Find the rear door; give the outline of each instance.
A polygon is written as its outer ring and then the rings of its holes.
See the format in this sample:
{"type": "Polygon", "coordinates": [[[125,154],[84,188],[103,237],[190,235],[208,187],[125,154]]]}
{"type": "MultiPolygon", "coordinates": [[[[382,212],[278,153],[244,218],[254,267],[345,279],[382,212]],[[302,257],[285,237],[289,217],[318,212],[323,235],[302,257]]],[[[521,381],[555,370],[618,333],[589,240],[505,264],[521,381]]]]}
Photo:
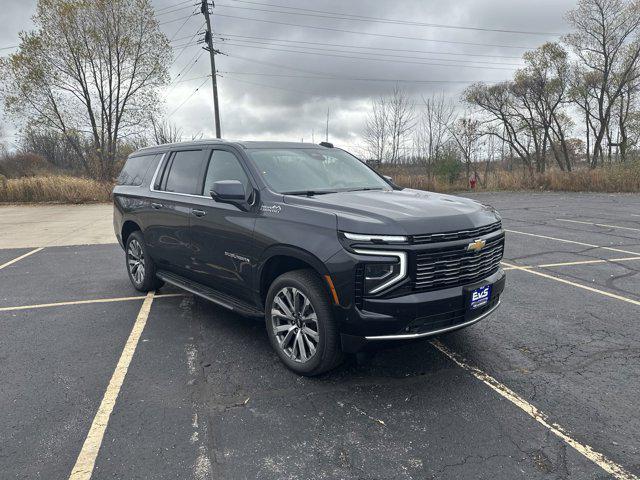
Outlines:
{"type": "Polygon", "coordinates": [[[241,159],[232,148],[217,147],[210,152],[204,177],[201,197],[194,199],[191,218],[191,269],[197,281],[218,290],[246,300],[251,300],[252,269],[256,262],[254,250],[253,235],[256,218],[255,210],[244,211],[233,205],[214,201],[209,194],[214,182],[224,180],[237,180],[244,184],[247,196],[253,195],[254,185],[241,159]]]}
{"type": "Polygon", "coordinates": [[[161,267],[183,275],[188,268],[189,250],[189,221],[192,199],[196,197],[199,192],[205,164],[205,154],[203,149],[187,149],[170,152],[161,165],[151,186],[151,206],[145,234],[145,240],[151,251],[151,255],[161,267]]]}

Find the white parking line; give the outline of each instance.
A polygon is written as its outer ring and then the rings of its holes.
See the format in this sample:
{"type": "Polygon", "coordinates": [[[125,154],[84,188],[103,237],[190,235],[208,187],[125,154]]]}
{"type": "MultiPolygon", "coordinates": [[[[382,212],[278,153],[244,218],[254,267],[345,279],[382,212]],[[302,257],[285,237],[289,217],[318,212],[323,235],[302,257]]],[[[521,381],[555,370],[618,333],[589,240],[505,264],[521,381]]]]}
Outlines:
{"type": "Polygon", "coordinates": [[[518,268],[545,268],[567,266],[587,265],[592,264],[596,264],[609,263],[631,261],[640,260],[640,256],[636,257],[615,258],[609,259],[599,259],[580,261],[565,262],[544,264],[538,265],[530,265],[514,267],[505,267],[504,270],[510,270],[518,268]]]}
{"type": "Polygon", "coordinates": [[[149,292],[145,298],[131,332],[120,357],[91,426],[75,464],[68,480],[87,480],[91,478],[95,463],[109,420],[141,335],[146,324],[154,297],[154,292],[149,292]]]}
{"type": "Polygon", "coordinates": [[[1,265],[0,266],[0,270],[13,264],[25,258],[42,250],[43,250],[43,246],[30,251],[12,260],[1,265]]]}
{"type": "MultiPolygon", "coordinates": [[[[100,303],[122,302],[140,300],[144,300],[146,296],[134,296],[130,297],[125,297],[107,298],[60,302],[17,306],[7,307],[0,307],[0,312],[14,311],[64,306],[81,305],[100,303]]],[[[181,297],[189,294],[177,293],[172,294],[160,294],[153,296],[156,298],[181,297]]]]}
{"type": "Polygon", "coordinates": [[[518,231],[507,229],[505,229],[506,232],[523,235],[541,238],[548,239],[565,243],[575,244],[588,247],[604,249],[606,250],[630,254],[636,256],[640,256],[640,252],[630,251],[612,247],[601,246],[582,242],[570,240],[554,237],[518,231]]]}
{"type": "Polygon", "coordinates": [[[612,298],[636,305],[640,307],[640,301],[612,293],[607,291],[594,288],[589,286],[574,282],[538,271],[531,269],[531,267],[525,267],[514,265],[504,262],[502,264],[513,270],[518,270],[566,284],[586,290],[591,292],[596,293],[612,298]]]}
{"type": "Polygon", "coordinates": [[[537,422],[542,425],[578,452],[618,480],[638,480],[637,476],[627,471],[621,466],[612,461],[588,445],[581,443],[569,436],[565,428],[549,419],[547,415],[531,404],[493,377],[476,367],[471,365],[460,355],[452,351],[438,340],[433,340],[429,343],[437,349],[460,367],[469,372],[500,395],[530,416],[537,422]]]}
{"type": "Polygon", "coordinates": [[[624,230],[639,231],[640,233],[640,228],[636,228],[604,224],[590,222],[573,220],[567,219],[562,219],[558,218],[557,221],[574,223],[579,224],[591,225],[596,226],[608,228],[622,229],[624,230]]]}

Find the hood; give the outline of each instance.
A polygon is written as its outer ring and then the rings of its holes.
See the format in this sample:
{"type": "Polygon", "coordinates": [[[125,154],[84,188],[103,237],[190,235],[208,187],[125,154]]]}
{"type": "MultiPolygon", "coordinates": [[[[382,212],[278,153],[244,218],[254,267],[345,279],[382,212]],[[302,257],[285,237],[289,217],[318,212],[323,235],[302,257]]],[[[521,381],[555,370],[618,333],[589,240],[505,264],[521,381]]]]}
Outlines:
{"type": "Polygon", "coordinates": [[[398,235],[412,235],[438,233],[479,227],[495,222],[501,218],[493,208],[467,198],[410,189],[388,191],[365,191],[341,192],[310,197],[285,196],[284,200],[287,204],[322,210],[333,213],[337,216],[338,229],[352,233],[398,235]]]}

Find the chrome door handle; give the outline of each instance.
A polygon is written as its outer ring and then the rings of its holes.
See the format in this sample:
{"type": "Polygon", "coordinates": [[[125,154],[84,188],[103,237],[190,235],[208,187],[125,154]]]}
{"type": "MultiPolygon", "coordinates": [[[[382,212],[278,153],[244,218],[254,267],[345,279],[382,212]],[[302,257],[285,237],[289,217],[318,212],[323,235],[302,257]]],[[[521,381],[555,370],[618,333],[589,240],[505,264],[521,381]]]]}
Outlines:
{"type": "Polygon", "coordinates": [[[192,209],[192,213],[197,217],[202,217],[206,215],[206,212],[202,210],[194,209],[192,209]]]}
{"type": "Polygon", "coordinates": [[[151,203],[152,208],[156,209],[160,209],[163,208],[163,204],[157,203],[151,203]]]}

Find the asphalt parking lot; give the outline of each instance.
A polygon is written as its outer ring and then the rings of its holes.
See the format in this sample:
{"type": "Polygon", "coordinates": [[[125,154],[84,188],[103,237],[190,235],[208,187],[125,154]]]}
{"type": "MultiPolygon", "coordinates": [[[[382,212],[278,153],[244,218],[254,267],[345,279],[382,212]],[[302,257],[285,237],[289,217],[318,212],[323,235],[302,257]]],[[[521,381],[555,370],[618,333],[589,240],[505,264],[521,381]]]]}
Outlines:
{"type": "Polygon", "coordinates": [[[382,350],[363,363],[352,358],[335,371],[313,379],[298,377],[283,367],[270,347],[263,323],[234,315],[202,300],[165,287],[146,299],[129,285],[120,246],[110,243],[67,245],[38,247],[36,234],[22,249],[18,235],[11,234],[11,246],[0,250],[0,478],[57,479],[157,479],[161,478],[226,479],[459,479],[463,478],[636,479],[640,472],[640,195],[496,193],[474,196],[498,208],[508,231],[504,262],[509,274],[501,308],[492,316],[469,328],[440,338],[382,350]]]}

